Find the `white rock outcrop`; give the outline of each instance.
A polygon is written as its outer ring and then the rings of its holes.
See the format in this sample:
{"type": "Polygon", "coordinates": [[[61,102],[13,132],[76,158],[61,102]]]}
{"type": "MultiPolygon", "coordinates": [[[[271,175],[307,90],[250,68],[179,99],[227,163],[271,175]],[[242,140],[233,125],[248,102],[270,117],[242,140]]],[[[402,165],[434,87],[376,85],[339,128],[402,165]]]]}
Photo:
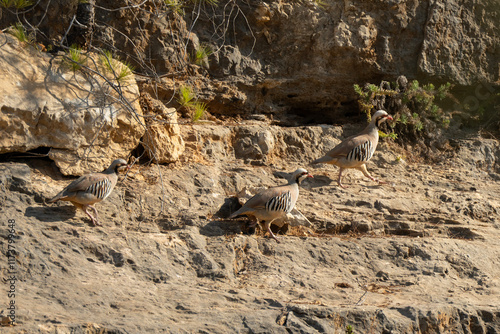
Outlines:
{"type": "Polygon", "coordinates": [[[31,46],[20,43],[9,34],[0,34],[0,69],[0,131],[0,153],[17,152],[24,152],[42,147],[50,148],[49,157],[56,162],[62,173],[68,175],[80,175],[89,171],[101,170],[107,167],[111,161],[117,158],[126,158],[138,144],[146,129],[139,103],[139,91],[134,79],[128,78],[119,82],[110,80],[96,74],[90,75],[79,70],[73,71],[62,56],[53,57],[37,50],[31,46]]]}
{"type": "Polygon", "coordinates": [[[143,93],[143,102],[147,105],[147,109],[151,112],[152,117],[148,117],[147,126],[147,131],[144,135],[142,144],[150,158],[159,163],[169,163],[177,161],[184,152],[185,148],[185,144],[183,139],[178,121],[177,113],[175,108],[168,108],[160,101],[151,97],[148,93],[143,93]]]}

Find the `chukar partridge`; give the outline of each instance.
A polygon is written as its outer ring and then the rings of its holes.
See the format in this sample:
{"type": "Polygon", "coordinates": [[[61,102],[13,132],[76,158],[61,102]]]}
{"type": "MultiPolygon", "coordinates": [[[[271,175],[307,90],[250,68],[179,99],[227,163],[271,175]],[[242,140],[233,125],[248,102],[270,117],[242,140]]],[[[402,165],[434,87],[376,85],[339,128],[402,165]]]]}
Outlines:
{"type": "Polygon", "coordinates": [[[254,225],[264,220],[264,227],[277,242],[279,241],[270,228],[273,221],[291,212],[295,205],[299,195],[299,185],[305,178],[314,177],[305,170],[306,169],[300,168],[294,172],[289,180],[288,184],[280,186],[269,188],[258,193],[251,198],[238,210],[232,214],[229,218],[233,218],[241,215],[254,216],[257,221],[252,225],[254,225]]]}
{"type": "Polygon", "coordinates": [[[340,168],[338,179],[338,184],[343,188],[348,188],[341,183],[342,172],[345,168],[355,168],[361,171],[364,175],[372,180],[381,183],[385,183],[372,177],[368,172],[365,164],[370,160],[376,149],[379,138],[378,128],[384,121],[394,119],[383,110],[378,110],[372,117],[371,121],[367,127],[361,132],[344,140],[338,145],[331,150],[324,156],[312,162],[312,164],[325,163],[336,165],[340,168]]]}
{"type": "Polygon", "coordinates": [[[94,204],[103,200],[108,197],[114,188],[118,180],[118,172],[131,168],[124,159],[118,159],[113,161],[111,165],[104,171],[100,173],[95,173],[84,175],[72,182],[54,197],[47,202],[49,203],[53,203],[60,200],[70,202],[78,208],[82,209],[91,219],[94,225],[100,225],[98,221],[98,214],[96,208],[92,206],[94,204]],[[94,209],[95,217],[88,212],[88,208],[94,209]]]}

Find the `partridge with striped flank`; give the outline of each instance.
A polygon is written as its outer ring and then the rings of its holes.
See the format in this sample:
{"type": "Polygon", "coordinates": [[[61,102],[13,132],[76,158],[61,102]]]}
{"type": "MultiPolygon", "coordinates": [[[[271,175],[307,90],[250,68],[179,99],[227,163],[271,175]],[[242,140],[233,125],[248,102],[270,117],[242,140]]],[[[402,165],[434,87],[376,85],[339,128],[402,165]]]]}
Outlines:
{"type": "Polygon", "coordinates": [[[256,222],[252,223],[255,225],[262,221],[264,222],[264,227],[277,242],[280,242],[271,230],[270,226],[274,220],[282,217],[293,210],[299,195],[299,185],[305,178],[314,177],[305,170],[306,169],[300,168],[294,172],[289,180],[288,184],[280,186],[269,188],[260,192],[251,198],[238,210],[232,214],[229,218],[233,218],[242,215],[252,216],[256,218],[256,222]]]}
{"type": "Polygon", "coordinates": [[[96,208],[92,205],[103,200],[109,196],[113,190],[118,180],[118,172],[131,168],[124,159],[117,159],[104,171],[100,173],[93,173],[82,176],[71,183],[54,197],[47,202],[49,203],[53,203],[60,200],[70,202],[78,208],[82,209],[91,219],[94,225],[100,225],[98,221],[98,214],[96,208]],[[88,212],[88,208],[91,208],[95,212],[95,217],[88,212]]]}
{"type": "Polygon", "coordinates": [[[385,183],[371,176],[368,172],[365,165],[372,157],[376,149],[378,143],[379,137],[378,131],[381,124],[387,120],[392,120],[392,117],[382,110],[378,110],[372,117],[371,121],[367,127],[361,132],[344,140],[330,151],[324,156],[312,162],[312,164],[325,163],[336,165],[340,168],[338,179],[338,184],[343,188],[348,188],[342,184],[341,179],[343,170],[347,168],[354,168],[359,170],[368,178],[379,183],[385,183]]]}

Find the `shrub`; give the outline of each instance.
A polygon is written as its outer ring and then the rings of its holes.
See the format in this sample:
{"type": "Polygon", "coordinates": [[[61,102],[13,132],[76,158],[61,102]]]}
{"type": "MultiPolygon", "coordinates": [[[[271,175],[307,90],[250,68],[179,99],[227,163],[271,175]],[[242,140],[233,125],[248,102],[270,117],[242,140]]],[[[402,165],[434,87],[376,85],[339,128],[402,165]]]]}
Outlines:
{"type": "Polygon", "coordinates": [[[218,4],[218,0],[163,0],[163,2],[170,11],[177,14],[182,16],[186,14],[184,8],[188,6],[190,3],[195,5],[209,5],[214,6],[218,4]]]}
{"type": "Polygon", "coordinates": [[[168,9],[177,14],[182,16],[185,14],[184,9],[184,5],[182,0],[164,0],[164,2],[168,9]]]}
{"type": "Polygon", "coordinates": [[[422,135],[429,135],[437,128],[446,128],[449,123],[449,115],[442,110],[435,102],[444,99],[448,94],[451,84],[449,83],[441,85],[437,88],[431,83],[422,85],[416,80],[408,82],[404,76],[400,76],[396,82],[392,83],[382,81],[379,86],[372,84],[366,84],[363,88],[358,85],[354,85],[354,89],[359,97],[358,102],[360,109],[367,114],[369,120],[372,109],[383,109],[393,116],[395,121],[391,123],[392,133],[388,134],[380,134],[384,137],[398,138],[398,134],[416,138],[422,135]]]}

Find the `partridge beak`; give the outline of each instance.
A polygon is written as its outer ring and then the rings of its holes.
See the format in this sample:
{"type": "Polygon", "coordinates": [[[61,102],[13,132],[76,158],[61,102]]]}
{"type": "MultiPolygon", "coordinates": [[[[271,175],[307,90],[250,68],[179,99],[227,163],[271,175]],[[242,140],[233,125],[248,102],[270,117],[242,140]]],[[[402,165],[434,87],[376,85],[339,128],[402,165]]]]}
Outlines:
{"type": "Polygon", "coordinates": [[[393,117],[391,115],[387,115],[386,118],[386,119],[391,120],[393,120],[393,117]]]}
{"type": "Polygon", "coordinates": [[[308,173],[307,176],[309,178],[314,178],[313,175],[308,173]]]}

